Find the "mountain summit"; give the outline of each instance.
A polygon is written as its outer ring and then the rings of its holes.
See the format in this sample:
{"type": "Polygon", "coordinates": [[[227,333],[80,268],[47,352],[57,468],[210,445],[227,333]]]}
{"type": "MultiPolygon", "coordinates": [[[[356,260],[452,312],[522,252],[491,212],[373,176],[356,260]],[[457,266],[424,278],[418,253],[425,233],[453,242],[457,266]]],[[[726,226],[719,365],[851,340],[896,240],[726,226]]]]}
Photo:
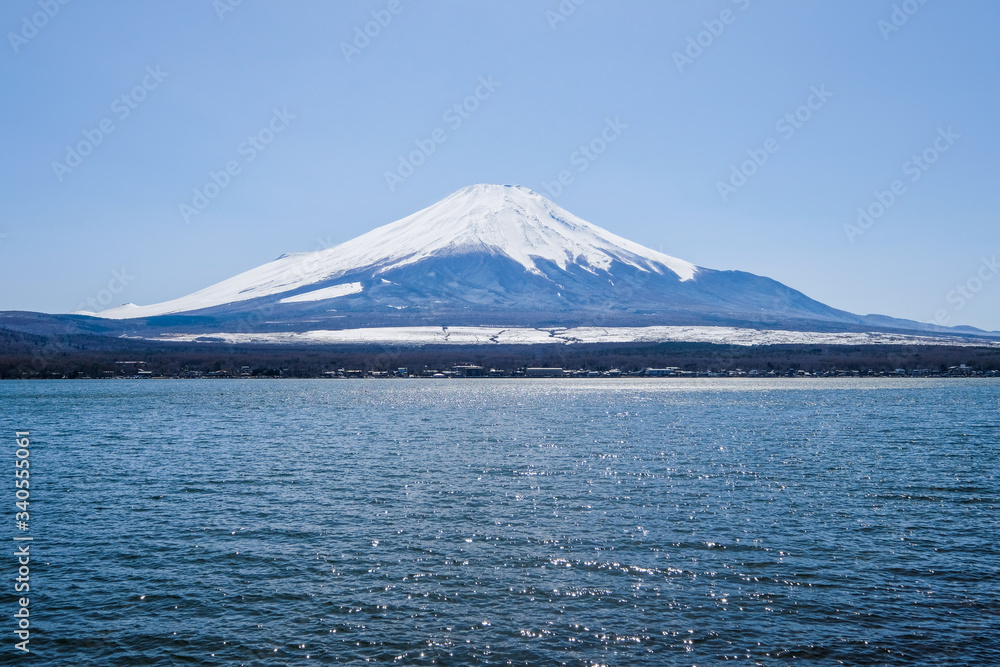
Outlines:
{"type": "MultiPolygon", "coordinates": [[[[526,271],[538,276],[547,275],[538,265],[544,262],[565,271],[570,264],[591,272],[608,271],[614,262],[659,275],[669,271],[681,280],[691,280],[698,269],[692,264],[641,246],[579,218],[524,186],[477,184],[462,189],[427,208],[331,248],[308,253],[287,254],[274,261],[187,296],[147,307],[128,304],[99,313],[101,317],[120,319],[196,311],[279,294],[364,271],[372,277],[427,260],[481,253],[514,261],[526,271]]],[[[337,296],[349,293],[341,289],[337,296]]]]}
{"type": "Polygon", "coordinates": [[[825,330],[891,329],[926,330],[928,325],[876,317],[863,317],[829,307],[775,281],[744,272],[707,269],[644,247],[581,219],[537,193],[523,186],[477,184],[463,188],[429,207],[329,249],[288,255],[187,296],[151,306],[124,305],[94,315],[105,319],[146,320],[145,325],[173,324],[193,316],[213,329],[237,324],[254,330],[265,326],[286,331],[356,327],[434,325],[556,326],[714,325],[825,330]]]}
{"type": "Polygon", "coordinates": [[[388,259],[390,268],[419,261],[426,258],[480,252],[503,256],[515,261],[532,273],[543,275],[537,264],[539,260],[550,262],[564,270],[572,263],[595,271],[606,271],[616,262],[658,273],[669,270],[683,280],[690,280],[697,269],[694,265],[641,246],[581,219],[531,190],[521,186],[477,184],[464,188],[426,209],[343,244],[338,248],[361,253],[359,262],[375,266],[388,259]]]}

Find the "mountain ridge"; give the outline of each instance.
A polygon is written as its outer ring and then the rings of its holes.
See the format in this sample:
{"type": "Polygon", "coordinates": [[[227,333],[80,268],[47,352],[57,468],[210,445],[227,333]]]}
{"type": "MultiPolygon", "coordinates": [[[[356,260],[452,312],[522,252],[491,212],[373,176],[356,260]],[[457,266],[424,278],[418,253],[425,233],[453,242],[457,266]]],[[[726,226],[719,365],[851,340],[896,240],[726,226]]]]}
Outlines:
{"type": "Polygon", "coordinates": [[[76,313],[105,321],[120,321],[123,333],[188,324],[220,331],[232,326],[262,332],[405,326],[713,326],[828,331],[902,331],[973,335],[974,328],[955,329],[877,315],[863,316],[832,308],[772,279],[745,272],[705,268],[635,243],[573,214],[528,188],[515,185],[476,184],[459,190],[422,210],[327,249],[289,254],[188,295],[150,306],[125,305],[97,313],[76,313]]]}
{"type": "Polygon", "coordinates": [[[585,221],[524,186],[479,184],[463,188],[425,209],[327,249],[303,253],[287,253],[275,260],[181,298],[146,307],[128,304],[96,313],[78,311],[82,314],[119,319],[187,312],[290,291],[308,285],[348,275],[352,270],[371,270],[374,275],[434,257],[472,253],[478,251],[510,257],[535,275],[545,275],[536,266],[536,259],[551,261],[564,270],[570,263],[605,270],[616,260],[648,272],[674,271],[683,281],[692,279],[697,269],[693,264],[644,247],[585,221]]]}

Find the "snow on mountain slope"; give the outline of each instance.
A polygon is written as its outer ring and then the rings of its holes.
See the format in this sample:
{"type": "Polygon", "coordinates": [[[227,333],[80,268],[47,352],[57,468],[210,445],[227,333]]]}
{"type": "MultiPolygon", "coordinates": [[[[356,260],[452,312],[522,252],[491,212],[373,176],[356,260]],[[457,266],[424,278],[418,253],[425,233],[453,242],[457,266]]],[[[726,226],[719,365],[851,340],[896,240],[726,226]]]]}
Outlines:
{"type": "Polygon", "coordinates": [[[372,231],[327,252],[343,249],[357,253],[358,266],[377,265],[384,270],[416,262],[429,257],[472,251],[485,251],[510,257],[530,271],[539,273],[534,259],[548,259],[564,270],[571,263],[594,269],[607,270],[615,260],[644,270],[662,273],[665,268],[675,273],[683,280],[690,280],[697,270],[694,265],[644,247],[583,220],[529,189],[523,187],[478,184],[464,188],[436,204],[399,221],[372,231]]]}
{"type": "Polygon", "coordinates": [[[362,292],[363,288],[362,283],[354,282],[332,286],[281,299],[279,303],[296,303],[325,300],[362,292]]]}
{"type": "Polygon", "coordinates": [[[165,334],[147,339],[176,342],[224,342],[228,344],[251,344],[274,343],[297,344],[347,344],[424,345],[501,345],[627,343],[693,342],[745,346],[790,345],[939,345],[1000,348],[1000,342],[988,339],[879,332],[812,332],[704,326],[602,327],[583,327],[556,329],[483,327],[445,327],[417,326],[260,333],[165,334]]]}
{"type": "Polygon", "coordinates": [[[480,184],[466,187],[430,207],[334,247],[314,252],[291,254],[184,297],[150,306],[128,304],[101,312],[97,316],[114,319],[136,318],[192,311],[292,291],[362,270],[377,274],[426,259],[477,252],[506,256],[523,266],[527,272],[543,275],[535,263],[542,259],[564,269],[573,264],[593,273],[610,268],[615,261],[646,272],[660,274],[672,272],[682,281],[691,281],[699,270],[695,265],[650,249],[616,235],[578,217],[531,190],[521,186],[480,184]]]}

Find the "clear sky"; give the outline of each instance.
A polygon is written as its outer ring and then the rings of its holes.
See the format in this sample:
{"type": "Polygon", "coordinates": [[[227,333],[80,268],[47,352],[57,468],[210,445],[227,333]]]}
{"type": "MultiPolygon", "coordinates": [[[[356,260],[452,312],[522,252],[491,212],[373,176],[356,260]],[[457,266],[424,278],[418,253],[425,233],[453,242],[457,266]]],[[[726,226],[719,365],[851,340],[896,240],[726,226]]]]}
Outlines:
{"type": "Polygon", "coordinates": [[[103,308],[130,301],[144,305],[181,296],[290,252],[317,250],[417,211],[472,182],[528,185],[594,224],[659,250],[710,268],[746,270],[774,278],[826,303],[846,310],[1000,330],[1000,186],[1000,39],[1000,4],[991,0],[724,0],[680,2],[613,0],[380,0],[351,2],[214,0],[10,0],[0,5],[0,133],[0,310],[71,311],[90,300],[103,308]]]}

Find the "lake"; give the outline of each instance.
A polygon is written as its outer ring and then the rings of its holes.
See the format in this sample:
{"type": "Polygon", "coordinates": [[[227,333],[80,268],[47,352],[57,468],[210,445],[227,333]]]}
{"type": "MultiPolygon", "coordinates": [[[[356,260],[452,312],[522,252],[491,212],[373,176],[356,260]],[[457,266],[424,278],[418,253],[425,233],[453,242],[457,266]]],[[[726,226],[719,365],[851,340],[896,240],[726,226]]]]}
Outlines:
{"type": "Polygon", "coordinates": [[[630,665],[814,662],[818,664],[1000,664],[1000,550],[999,546],[1000,380],[719,379],[10,381],[0,383],[0,415],[8,448],[0,492],[8,499],[3,569],[8,602],[0,626],[3,656],[16,656],[15,537],[30,535],[30,661],[37,665],[297,665],[345,662],[421,665],[515,664],[630,665]],[[15,431],[30,431],[30,529],[15,528],[15,431]]]}

